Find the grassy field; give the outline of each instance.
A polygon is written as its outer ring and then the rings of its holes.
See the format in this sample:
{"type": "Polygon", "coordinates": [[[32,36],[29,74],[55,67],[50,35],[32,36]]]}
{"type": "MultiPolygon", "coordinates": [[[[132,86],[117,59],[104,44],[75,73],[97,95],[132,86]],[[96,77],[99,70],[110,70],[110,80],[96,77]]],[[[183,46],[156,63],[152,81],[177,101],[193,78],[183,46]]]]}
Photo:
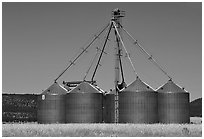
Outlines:
{"type": "Polygon", "coordinates": [[[201,124],[202,122],[202,117],[190,117],[190,119],[191,123],[196,124],[201,124]]]}
{"type": "Polygon", "coordinates": [[[2,127],[2,136],[5,137],[34,137],[38,136],[43,137],[94,137],[147,137],[179,137],[177,136],[184,137],[190,136],[195,137],[201,137],[202,135],[202,124],[200,124],[198,119],[194,118],[193,120],[199,123],[195,124],[116,124],[62,124],[43,124],[31,123],[19,124],[15,123],[11,124],[3,124],[2,127]]]}

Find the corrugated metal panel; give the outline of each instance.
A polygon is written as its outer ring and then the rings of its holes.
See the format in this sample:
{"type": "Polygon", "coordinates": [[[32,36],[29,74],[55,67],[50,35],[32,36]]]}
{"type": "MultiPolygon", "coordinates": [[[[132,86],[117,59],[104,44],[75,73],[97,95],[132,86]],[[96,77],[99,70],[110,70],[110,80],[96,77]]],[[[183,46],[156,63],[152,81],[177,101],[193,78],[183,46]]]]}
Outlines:
{"type": "Polygon", "coordinates": [[[138,77],[137,77],[135,81],[134,81],[124,89],[123,88],[122,92],[123,90],[129,92],[133,92],[148,91],[154,91],[150,86],[145,83],[138,77]]]}
{"type": "Polygon", "coordinates": [[[190,121],[190,115],[189,108],[190,110],[189,103],[189,93],[182,89],[172,81],[170,79],[167,83],[158,89],[158,110],[159,122],[164,123],[189,123],[190,121]]]}
{"type": "Polygon", "coordinates": [[[171,80],[169,80],[169,81],[157,90],[157,92],[168,93],[181,93],[186,92],[186,91],[177,85],[171,80]]]}
{"type": "Polygon", "coordinates": [[[107,110],[105,104],[106,106],[106,96],[107,95],[103,94],[102,101],[102,118],[103,124],[106,120],[106,116],[107,110]]]}
{"type": "Polygon", "coordinates": [[[65,123],[65,95],[46,95],[44,100],[43,100],[41,95],[39,96],[38,97],[38,108],[37,115],[38,123],[45,123],[43,124],[50,123],[65,123]]]}
{"type": "Polygon", "coordinates": [[[134,81],[134,82],[129,85],[126,89],[122,90],[119,94],[119,122],[122,123],[154,123],[158,122],[158,112],[157,101],[158,97],[157,92],[156,92],[150,87],[143,82],[138,78],[134,81]]]}
{"type": "Polygon", "coordinates": [[[43,124],[50,123],[65,123],[65,100],[66,90],[58,84],[56,83],[55,83],[52,85],[47,89],[40,95],[38,96],[37,107],[38,108],[37,113],[37,118],[38,123],[45,123],[43,124]]]}
{"type": "Polygon", "coordinates": [[[102,94],[96,93],[88,93],[84,94],[80,93],[68,93],[66,97],[66,122],[69,123],[101,123],[102,121],[102,94]]]}
{"type": "Polygon", "coordinates": [[[82,83],[68,93],[66,97],[66,122],[69,123],[102,123],[103,121],[102,117],[103,115],[102,111],[103,107],[103,94],[96,88],[88,83],[84,82],[82,82],[82,83]]]}
{"type": "Polygon", "coordinates": [[[83,82],[81,83],[76,87],[69,92],[70,93],[103,93],[102,90],[97,87],[94,86],[86,82],[83,82]]]}
{"type": "Polygon", "coordinates": [[[158,122],[158,116],[157,97],[157,93],[155,92],[123,92],[119,93],[119,122],[122,123],[154,123],[158,122]]]}
{"type": "Polygon", "coordinates": [[[164,123],[188,123],[190,122],[189,105],[189,94],[187,93],[159,93],[158,96],[158,110],[159,122],[164,123]]]}
{"type": "Polygon", "coordinates": [[[104,114],[105,119],[105,121],[104,119],[105,123],[114,123],[115,121],[115,101],[114,94],[108,93],[107,95],[106,93],[104,105],[105,112],[105,116],[104,114]]]}
{"type": "Polygon", "coordinates": [[[54,84],[53,84],[44,91],[41,95],[62,95],[67,93],[67,90],[62,86],[55,82],[54,84]]]}

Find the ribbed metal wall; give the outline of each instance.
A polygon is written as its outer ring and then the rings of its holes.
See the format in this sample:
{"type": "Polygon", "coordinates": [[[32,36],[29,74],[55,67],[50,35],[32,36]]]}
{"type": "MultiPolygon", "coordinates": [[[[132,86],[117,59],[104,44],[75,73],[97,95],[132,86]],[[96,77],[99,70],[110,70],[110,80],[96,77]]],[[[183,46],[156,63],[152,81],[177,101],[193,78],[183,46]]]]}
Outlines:
{"type": "Polygon", "coordinates": [[[102,112],[103,106],[103,94],[99,91],[93,86],[85,82],[84,82],[80,84],[75,88],[68,93],[66,97],[66,122],[69,123],[102,123],[103,121],[103,110],[102,112]]]}
{"type": "Polygon", "coordinates": [[[104,110],[105,108],[104,112],[105,110],[104,117],[104,122],[107,123],[114,123],[115,121],[115,101],[114,94],[107,94],[105,95],[104,110]]]}
{"type": "Polygon", "coordinates": [[[65,95],[47,95],[45,96],[45,100],[42,100],[42,95],[38,96],[38,107],[37,118],[39,123],[65,123],[65,95]]]}
{"type": "Polygon", "coordinates": [[[162,123],[189,123],[190,121],[190,115],[189,108],[190,110],[189,103],[189,93],[179,87],[171,81],[168,82],[168,83],[163,86],[159,89],[158,90],[158,110],[159,122],[162,123]]]}
{"type": "Polygon", "coordinates": [[[119,123],[154,123],[158,122],[158,107],[157,103],[158,99],[158,93],[153,90],[139,79],[138,77],[134,82],[129,85],[126,89],[122,90],[119,94],[119,123]]]}
{"type": "Polygon", "coordinates": [[[149,92],[147,91],[145,92],[123,92],[119,93],[119,122],[122,123],[154,123],[158,122],[158,117],[157,113],[158,109],[157,104],[157,93],[152,91],[153,92],[149,92]]]}
{"type": "Polygon", "coordinates": [[[106,120],[106,114],[107,112],[105,104],[106,104],[106,96],[107,95],[103,94],[102,101],[102,120],[104,124],[106,120]]]}
{"type": "Polygon", "coordinates": [[[51,123],[65,123],[65,102],[66,90],[60,86],[56,83],[55,83],[46,90],[40,95],[38,96],[37,103],[37,119],[38,123],[48,124],[51,123]]]}

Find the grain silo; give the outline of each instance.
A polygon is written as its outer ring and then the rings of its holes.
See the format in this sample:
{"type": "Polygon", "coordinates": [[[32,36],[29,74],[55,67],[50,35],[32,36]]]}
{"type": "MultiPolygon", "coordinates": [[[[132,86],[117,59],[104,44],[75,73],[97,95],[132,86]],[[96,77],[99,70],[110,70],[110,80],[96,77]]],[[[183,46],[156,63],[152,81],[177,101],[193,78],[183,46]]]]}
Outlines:
{"type": "Polygon", "coordinates": [[[57,83],[56,82],[53,84],[41,94],[38,96],[37,107],[38,108],[37,113],[37,119],[38,123],[44,123],[42,124],[53,123],[65,123],[65,98],[67,91],[67,90],[57,83]]]}
{"type": "Polygon", "coordinates": [[[119,93],[119,123],[154,123],[158,122],[157,113],[158,113],[157,102],[157,93],[137,77],[137,79],[119,93]]]}
{"type": "Polygon", "coordinates": [[[190,122],[189,107],[189,93],[184,90],[177,85],[171,80],[168,81],[168,82],[157,90],[158,94],[158,112],[159,122],[162,123],[188,123],[190,122]]]}
{"type": "Polygon", "coordinates": [[[69,123],[100,123],[104,122],[102,120],[103,98],[103,94],[100,89],[99,89],[92,85],[86,82],[82,82],[75,88],[68,93],[66,97],[66,122],[69,123]]]}
{"type": "Polygon", "coordinates": [[[115,121],[115,90],[112,90],[104,96],[104,101],[105,99],[104,104],[104,122],[107,123],[114,123],[115,121]]]}

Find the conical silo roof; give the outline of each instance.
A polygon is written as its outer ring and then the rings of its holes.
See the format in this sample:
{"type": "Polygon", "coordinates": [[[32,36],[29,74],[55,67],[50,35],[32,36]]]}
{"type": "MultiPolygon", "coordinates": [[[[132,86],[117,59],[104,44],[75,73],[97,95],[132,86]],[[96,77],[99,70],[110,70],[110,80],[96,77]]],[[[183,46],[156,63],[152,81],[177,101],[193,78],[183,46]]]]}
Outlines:
{"type": "Polygon", "coordinates": [[[44,91],[43,90],[42,95],[62,95],[67,93],[67,91],[64,87],[60,85],[56,82],[53,84],[44,91]]]}
{"type": "Polygon", "coordinates": [[[69,92],[70,93],[102,93],[102,91],[94,86],[86,82],[83,82],[81,83],[76,87],[69,92]]]}
{"type": "Polygon", "coordinates": [[[116,89],[114,89],[109,92],[106,94],[116,94],[116,89]]]}
{"type": "Polygon", "coordinates": [[[134,92],[149,91],[154,91],[152,88],[145,83],[138,77],[137,77],[135,81],[134,81],[124,89],[123,88],[122,92],[125,91],[130,92],[134,92]]]}
{"type": "Polygon", "coordinates": [[[186,92],[186,91],[176,84],[171,80],[169,80],[169,81],[157,90],[157,92],[168,93],[181,93],[186,92]]]}

